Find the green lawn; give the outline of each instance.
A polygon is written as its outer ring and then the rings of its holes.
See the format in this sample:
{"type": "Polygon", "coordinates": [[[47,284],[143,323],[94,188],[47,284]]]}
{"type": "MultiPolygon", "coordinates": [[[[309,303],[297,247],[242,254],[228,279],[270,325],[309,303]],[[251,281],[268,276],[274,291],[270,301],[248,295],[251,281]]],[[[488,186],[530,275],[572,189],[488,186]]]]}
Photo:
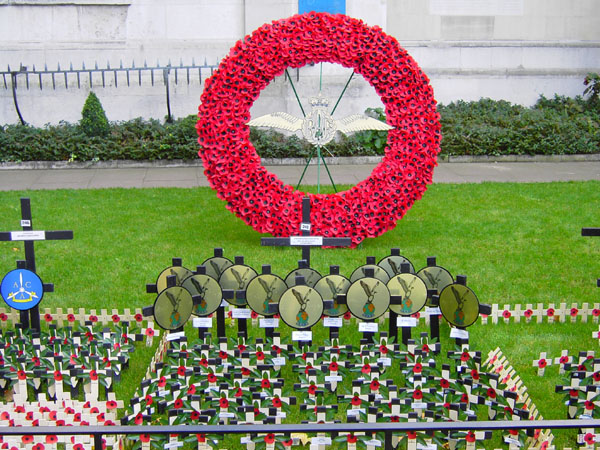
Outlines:
{"type": "MultiPolygon", "coordinates": [[[[330,264],[337,264],[347,276],[370,255],[380,259],[389,254],[390,248],[399,247],[418,269],[425,265],[427,256],[433,256],[454,275],[466,274],[469,285],[484,303],[504,304],[598,302],[600,291],[594,286],[600,274],[600,238],[581,238],[581,227],[600,226],[600,182],[530,183],[434,184],[394,230],[376,239],[369,239],[356,249],[317,249],[312,252],[313,267],[325,274],[330,264]]],[[[153,283],[161,270],[169,265],[172,257],[182,257],[185,265],[193,269],[212,255],[214,247],[223,247],[227,257],[244,255],[247,263],[259,270],[262,264],[271,264],[274,272],[284,277],[296,264],[301,254],[297,249],[261,247],[259,234],[234,217],[209,188],[183,189],[147,189],[64,190],[25,192],[0,192],[4,212],[0,217],[0,231],[20,230],[20,196],[30,196],[34,228],[52,230],[69,229],[74,231],[74,241],[36,242],[37,271],[44,281],[55,283],[55,292],[46,295],[41,307],[124,308],[143,307],[151,304],[155,297],[145,293],[145,283],[153,283]]],[[[553,387],[561,381],[555,367],[548,367],[546,377],[539,378],[532,362],[542,350],[555,357],[563,350],[595,350],[599,344],[591,337],[598,324],[525,324],[475,325],[470,329],[472,347],[485,352],[499,346],[516,369],[545,418],[565,418],[566,410],[553,387]]],[[[0,274],[15,268],[15,260],[25,258],[21,242],[1,242],[0,247],[0,274]]],[[[443,342],[449,340],[447,326],[442,326],[443,342]]]]}

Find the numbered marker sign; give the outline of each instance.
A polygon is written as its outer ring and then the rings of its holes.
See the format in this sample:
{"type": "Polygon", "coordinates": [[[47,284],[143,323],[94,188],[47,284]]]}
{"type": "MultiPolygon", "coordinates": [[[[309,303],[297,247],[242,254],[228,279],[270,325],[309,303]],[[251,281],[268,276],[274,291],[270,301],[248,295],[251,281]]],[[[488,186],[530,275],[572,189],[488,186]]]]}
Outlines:
{"type": "Polygon", "coordinates": [[[0,292],[3,299],[11,308],[19,310],[28,310],[38,305],[43,296],[43,285],[42,281],[34,272],[23,269],[17,269],[10,272],[4,277],[0,286],[0,292]]]}

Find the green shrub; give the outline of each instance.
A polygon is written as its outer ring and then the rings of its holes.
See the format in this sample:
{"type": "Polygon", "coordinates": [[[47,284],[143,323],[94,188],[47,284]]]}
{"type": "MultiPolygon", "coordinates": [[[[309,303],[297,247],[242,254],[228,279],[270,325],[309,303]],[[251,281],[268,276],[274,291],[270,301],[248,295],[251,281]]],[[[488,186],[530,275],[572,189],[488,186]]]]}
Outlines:
{"type": "MultiPolygon", "coordinates": [[[[534,107],[528,108],[507,102],[482,99],[476,102],[460,101],[446,105],[437,105],[441,118],[442,136],[442,155],[569,154],[600,153],[600,111],[597,105],[580,97],[570,98],[559,96],[550,99],[542,96],[534,107]]],[[[67,123],[39,128],[21,125],[0,126],[0,161],[71,160],[146,160],[197,159],[199,147],[195,128],[197,117],[192,115],[164,124],[157,120],[137,119],[109,124],[109,132],[103,136],[90,136],[82,131],[82,126],[67,123]]],[[[309,143],[295,135],[289,136],[270,130],[251,128],[250,138],[260,156],[274,158],[307,157],[315,150],[309,143]]],[[[325,156],[383,155],[386,143],[386,132],[366,131],[348,136],[341,135],[326,145],[321,153],[325,156]]],[[[383,121],[384,117],[382,109],[369,109],[366,113],[383,121]]]]}
{"type": "Polygon", "coordinates": [[[80,128],[88,137],[106,137],[110,132],[110,126],[104,110],[97,96],[91,91],[86,100],[82,110],[82,118],[80,122],[80,128]]]}

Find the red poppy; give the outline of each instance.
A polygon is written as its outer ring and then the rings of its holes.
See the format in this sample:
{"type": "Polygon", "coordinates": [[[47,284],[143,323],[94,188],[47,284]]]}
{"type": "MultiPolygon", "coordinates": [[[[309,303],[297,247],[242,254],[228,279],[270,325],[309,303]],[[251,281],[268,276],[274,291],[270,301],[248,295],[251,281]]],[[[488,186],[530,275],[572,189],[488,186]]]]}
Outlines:
{"type": "Polygon", "coordinates": [[[576,308],[571,308],[570,312],[570,316],[572,317],[576,317],[578,314],[578,309],[576,308]]]}
{"type": "Polygon", "coordinates": [[[600,309],[595,308],[595,309],[592,310],[592,313],[594,317],[596,317],[600,316],[600,309]]]}
{"type": "Polygon", "coordinates": [[[444,389],[449,388],[450,384],[449,381],[443,378],[441,379],[440,380],[440,386],[444,389]]]}
{"type": "Polygon", "coordinates": [[[352,316],[351,312],[349,311],[348,310],[345,314],[344,312],[343,319],[348,320],[350,320],[352,316]]]}
{"type": "Polygon", "coordinates": [[[556,311],[552,308],[548,308],[547,311],[547,316],[549,317],[554,316],[555,312],[556,311]]]}
{"type": "Polygon", "coordinates": [[[166,378],[163,376],[162,375],[157,384],[159,388],[160,386],[161,388],[166,386],[167,382],[166,378]]]}
{"type": "Polygon", "coordinates": [[[23,435],[21,438],[22,442],[25,444],[31,443],[34,441],[34,437],[31,435],[23,435]]]}
{"type": "Polygon", "coordinates": [[[378,380],[374,379],[375,380],[372,380],[370,384],[370,388],[372,391],[376,391],[379,389],[380,385],[380,384],[378,380]]]}
{"type": "Polygon", "coordinates": [[[225,360],[229,357],[227,356],[229,356],[227,352],[223,351],[219,351],[219,358],[225,360]]]}
{"type": "Polygon", "coordinates": [[[471,376],[473,379],[474,380],[479,380],[480,378],[479,372],[475,369],[472,369],[471,372],[471,376]]]}
{"type": "Polygon", "coordinates": [[[250,369],[246,368],[247,367],[242,367],[241,370],[241,372],[243,376],[247,376],[251,374],[251,373],[250,369]]]}
{"type": "Polygon", "coordinates": [[[25,380],[27,379],[27,375],[26,374],[23,370],[19,370],[17,373],[17,376],[19,380],[25,380]]]}
{"type": "Polygon", "coordinates": [[[293,444],[293,438],[292,440],[291,438],[284,441],[282,441],[283,446],[286,447],[291,447],[293,444]]]}
{"type": "Polygon", "coordinates": [[[355,444],[357,441],[357,436],[351,433],[352,434],[347,434],[347,442],[351,444],[355,444]]]}
{"type": "Polygon", "coordinates": [[[415,400],[421,400],[423,397],[422,391],[420,389],[415,389],[412,395],[412,398],[415,400]]]}
{"type": "Polygon", "coordinates": [[[89,318],[89,322],[90,320],[93,324],[94,323],[98,322],[98,317],[95,315],[90,315],[89,318]]]}
{"type": "Polygon", "coordinates": [[[98,375],[96,371],[95,370],[91,370],[90,373],[90,378],[93,382],[94,381],[98,380],[98,375]]]}
{"type": "Polygon", "coordinates": [[[329,370],[330,372],[334,372],[338,371],[339,367],[337,362],[334,361],[329,364],[329,370]]]}
{"type": "Polygon", "coordinates": [[[151,406],[153,403],[153,397],[149,394],[147,394],[144,399],[146,403],[146,406],[151,406]]]}
{"type": "Polygon", "coordinates": [[[370,374],[371,370],[371,368],[369,364],[367,363],[362,366],[361,371],[364,374],[370,374]]]}
{"type": "Polygon", "coordinates": [[[173,405],[175,409],[181,409],[183,406],[183,400],[181,399],[176,399],[173,405]]]}
{"type": "Polygon", "coordinates": [[[116,401],[111,400],[106,402],[106,406],[107,410],[110,410],[118,408],[116,407],[118,406],[116,401]]]}
{"type": "Polygon", "coordinates": [[[530,309],[528,309],[524,311],[524,316],[527,318],[529,318],[533,315],[533,311],[530,309]]]}
{"type": "Polygon", "coordinates": [[[199,420],[200,418],[200,413],[197,411],[192,411],[190,415],[190,418],[193,420],[199,420]]]}
{"type": "Polygon", "coordinates": [[[184,377],[186,373],[186,367],[184,366],[179,366],[177,370],[177,373],[179,377],[184,377]]]}
{"type": "Polygon", "coordinates": [[[46,435],[45,440],[46,443],[49,444],[54,444],[58,442],[58,437],[55,435],[46,435]]]}
{"type": "Polygon", "coordinates": [[[467,361],[470,359],[470,355],[468,351],[467,353],[466,351],[462,353],[460,359],[462,362],[466,362],[467,361]]]}
{"type": "Polygon", "coordinates": [[[36,443],[32,448],[32,450],[44,450],[45,448],[44,444],[40,443],[36,443]]]}
{"type": "Polygon", "coordinates": [[[16,406],[15,405],[14,411],[18,413],[24,413],[25,411],[25,410],[24,406],[20,405],[16,406]]]}
{"type": "Polygon", "coordinates": [[[145,335],[149,337],[153,337],[155,333],[154,329],[152,328],[147,328],[145,331],[145,335]]]}
{"type": "Polygon", "coordinates": [[[317,391],[317,386],[313,384],[311,384],[308,388],[308,393],[311,395],[315,395],[317,391]]]}
{"type": "Polygon", "coordinates": [[[396,423],[400,421],[400,420],[399,416],[395,415],[391,415],[393,416],[390,416],[390,421],[394,423],[396,423]]]}
{"type": "Polygon", "coordinates": [[[68,322],[72,322],[71,323],[75,321],[76,319],[74,315],[75,314],[68,314],[67,317],[68,322]]]}
{"type": "Polygon", "coordinates": [[[274,397],[272,400],[272,406],[276,408],[280,408],[282,405],[281,399],[278,397],[274,397]]]}
{"type": "Polygon", "coordinates": [[[575,389],[571,389],[569,393],[570,397],[574,397],[574,398],[578,397],[579,393],[579,391],[575,389]]]}
{"type": "Polygon", "coordinates": [[[511,312],[508,310],[504,310],[502,314],[505,319],[507,319],[511,317],[511,312]]]}
{"type": "Polygon", "coordinates": [[[460,401],[463,403],[469,403],[469,397],[467,393],[462,393],[460,401]]]}
{"type": "Polygon", "coordinates": [[[272,345],[271,349],[273,350],[271,351],[275,351],[278,355],[281,354],[281,350],[282,351],[280,347],[276,345],[272,345]]]}
{"type": "Polygon", "coordinates": [[[416,363],[413,368],[413,372],[416,374],[420,374],[422,371],[422,364],[420,363],[416,363]]]}
{"type": "Polygon", "coordinates": [[[491,387],[487,389],[487,395],[488,397],[493,399],[496,398],[496,391],[492,388],[491,387]]]}
{"type": "Polygon", "coordinates": [[[205,434],[201,433],[203,434],[196,434],[197,441],[201,443],[202,443],[206,442],[206,438],[205,434]]]}
{"type": "Polygon", "coordinates": [[[389,353],[388,352],[388,350],[387,346],[383,345],[380,345],[379,348],[380,353],[385,354],[389,353]]]}
{"type": "Polygon", "coordinates": [[[44,320],[47,322],[51,322],[53,319],[52,315],[48,313],[47,312],[44,316],[44,320]]]}
{"type": "Polygon", "coordinates": [[[269,389],[271,386],[270,380],[268,379],[262,379],[261,384],[261,388],[265,389],[269,389]]]}
{"type": "Polygon", "coordinates": [[[417,433],[413,431],[407,431],[407,435],[408,439],[412,440],[416,439],[417,435],[417,433]]]}
{"type": "Polygon", "coordinates": [[[85,450],[85,447],[80,443],[78,443],[73,446],[73,450],[85,450]]]}
{"type": "Polygon", "coordinates": [[[150,436],[149,434],[141,434],[139,438],[141,442],[145,442],[144,443],[150,442],[151,437],[150,436]]]}
{"type": "Polygon", "coordinates": [[[351,404],[355,406],[360,406],[362,403],[362,399],[357,395],[359,394],[355,394],[353,398],[351,400],[351,404]]]}
{"type": "Polygon", "coordinates": [[[471,431],[469,431],[465,437],[465,440],[470,443],[472,443],[476,441],[476,437],[474,433],[471,431]]]}
{"type": "Polygon", "coordinates": [[[428,353],[430,350],[429,346],[427,345],[429,344],[423,344],[422,349],[423,352],[428,353]]]}
{"type": "Polygon", "coordinates": [[[141,322],[143,321],[143,317],[142,314],[138,313],[136,313],[134,317],[135,321],[137,322],[141,322]]]}
{"type": "Polygon", "coordinates": [[[113,314],[111,318],[112,318],[113,323],[119,323],[120,321],[120,316],[117,314],[113,314]]]}
{"type": "Polygon", "coordinates": [[[0,321],[7,321],[8,317],[5,313],[0,313],[0,321]]]}
{"type": "Polygon", "coordinates": [[[593,410],[595,406],[594,403],[594,402],[588,400],[588,401],[585,402],[585,409],[588,410],[593,410]]]}
{"type": "Polygon", "coordinates": [[[143,424],[143,417],[141,413],[139,413],[135,416],[134,420],[134,423],[137,425],[139,425],[143,424]]]}
{"type": "Polygon", "coordinates": [[[268,444],[273,444],[275,441],[275,435],[271,433],[268,433],[264,438],[265,443],[268,444]]]}
{"type": "Polygon", "coordinates": [[[217,378],[215,374],[213,373],[208,373],[207,375],[207,379],[209,383],[215,383],[217,380],[217,378]]]}
{"type": "Polygon", "coordinates": [[[264,360],[265,356],[264,352],[260,351],[258,351],[257,350],[256,355],[257,360],[261,360],[260,361],[264,360]]]}
{"type": "Polygon", "coordinates": [[[223,397],[221,399],[220,397],[219,404],[220,408],[225,409],[226,409],[229,407],[229,403],[227,399],[223,397]]]}
{"type": "Polygon", "coordinates": [[[595,444],[596,442],[596,438],[595,434],[591,433],[587,433],[584,437],[584,441],[585,441],[587,445],[591,446],[595,444]]]}

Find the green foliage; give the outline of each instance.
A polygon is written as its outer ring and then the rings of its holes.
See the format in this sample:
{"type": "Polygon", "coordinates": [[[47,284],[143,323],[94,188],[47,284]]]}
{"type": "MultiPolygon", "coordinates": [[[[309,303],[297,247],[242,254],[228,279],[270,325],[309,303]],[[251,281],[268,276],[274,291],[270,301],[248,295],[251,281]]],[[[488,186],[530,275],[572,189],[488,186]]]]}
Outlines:
{"type": "Polygon", "coordinates": [[[596,73],[588,73],[584,80],[584,84],[586,87],[584,91],[584,95],[589,95],[588,102],[596,106],[600,106],[600,74],[596,73]]]}
{"type": "MultiPolygon", "coordinates": [[[[528,108],[507,102],[484,99],[474,102],[460,101],[446,105],[438,105],[443,136],[441,155],[510,155],[587,154],[600,152],[600,101],[594,100],[600,93],[600,84],[590,77],[587,99],[558,96],[551,98],[541,97],[533,107],[528,108]]],[[[110,132],[103,136],[85,134],[82,126],[65,123],[41,128],[19,125],[0,126],[0,161],[27,161],[152,160],[197,159],[199,148],[195,127],[197,118],[193,115],[164,124],[156,120],[137,119],[110,124],[110,132]]],[[[308,142],[295,135],[289,136],[273,131],[252,127],[249,135],[259,156],[270,158],[308,157],[315,150],[308,142]]],[[[324,156],[348,156],[383,155],[387,144],[387,131],[366,131],[348,136],[339,135],[322,149],[324,156]]],[[[386,120],[382,108],[369,108],[365,113],[380,120],[386,120]]]]}
{"type": "Polygon", "coordinates": [[[81,131],[86,135],[90,137],[98,136],[99,137],[106,137],[110,132],[110,126],[104,110],[97,96],[91,91],[86,100],[82,110],[82,118],[80,122],[81,131]]]}

